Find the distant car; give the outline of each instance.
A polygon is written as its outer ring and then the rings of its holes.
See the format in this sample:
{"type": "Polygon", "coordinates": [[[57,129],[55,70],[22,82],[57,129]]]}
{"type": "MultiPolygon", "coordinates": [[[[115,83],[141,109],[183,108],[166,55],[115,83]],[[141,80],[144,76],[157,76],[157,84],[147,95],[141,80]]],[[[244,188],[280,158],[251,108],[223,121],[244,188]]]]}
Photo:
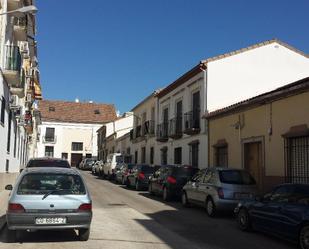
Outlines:
{"type": "Polygon", "coordinates": [[[96,161],[92,166],[92,174],[97,175],[99,175],[100,165],[104,162],[100,161],[96,161]]]}
{"type": "Polygon", "coordinates": [[[127,175],[127,178],[126,185],[128,188],[133,187],[137,190],[146,189],[148,188],[149,178],[154,172],[154,167],[153,167],[149,165],[143,164],[141,165],[136,165],[132,168],[131,172],[127,175]]]}
{"type": "Polygon", "coordinates": [[[223,168],[213,167],[215,168],[204,169],[199,172],[195,177],[184,186],[182,196],[182,203],[185,207],[189,204],[194,204],[205,207],[207,214],[211,217],[215,216],[217,211],[230,211],[232,212],[240,200],[254,198],[257,193],[257,187],[256,182],[249,172],[242,169],[223,168]]]}
{"type": "Polygon", "coordinates": [[[95,164],[96,160],[93,158],[85,158],[84,162],[82,163],[84,164],[82,164],[80,169],[85,170],[90,170],[91,172],[93,164],[95,164]]]}
{"type": "Polygon", "coordinates": [[[76,229],[79,231],[79,239],[83,241],[88,240],[90,231],[90,227],[92,216],[92,202],[86,186],[81,176],[77,170],[69,168],[60,168],[47,167],[43,168],[26,168],[19,176],[14,187],[10,184],[5,187],[6,190],[11,190],[6,216],[8,233],[8,242],[14,242],[16,239],[16,232],[20,230],[26,230],[30,231],[41,230],[53,230],[76,229]]]}
{"type": "Polygon", "coordinates": [[[133,170],[134,164],[128,163],[130,164],[123,164],[119,171],[116,171],[115,178],[116,182],[121,184],[124,185],[125,185],[127,181],[127,177],[131,172],[132,168],[133,170]]]}
{"type": "Polygon", "coordinates": [[[149,186],[148,191],[152,194],[162,195],[164,200],[167,201],[174,197],[180,197],[181,195],[183,186],[191,179],[193,175],[195,175],[199,168],[189,166],[169,165],[165,165],[167,166],[162,166],[150,177],[149,182],[149,186]]]}
{"type": "Polygon", "coordinates": [[[245,231],[252,229],[271,234],[286,239],[297,242],[298,242],[301,249],[309,249],[309,184],[284,184],[276,187],[274,189],[271,193],[267,194],[263,197],[258,197],[254,200],[247,200],[241,201],[235,209],[239,228],[245,231]]]}
{"type": "Polygon", "coordinates": [[[107,160],[103,167],[103,177],[110,179],[114,179],[115,173],[115,167],[118,165],[122,165],[124,162],[124,156],[120,153],[112,153],[107,156],[107,160]]]}
{"type": "Polygon", "coordinates": [[[26,168],[39,167],[54,167],[67,168],[71,168],[71,167],[68,161],[63,159],[58,158],[54,158],[45,157],[41,158],[34,158],[29,160],[26,166],[26,168]]]}

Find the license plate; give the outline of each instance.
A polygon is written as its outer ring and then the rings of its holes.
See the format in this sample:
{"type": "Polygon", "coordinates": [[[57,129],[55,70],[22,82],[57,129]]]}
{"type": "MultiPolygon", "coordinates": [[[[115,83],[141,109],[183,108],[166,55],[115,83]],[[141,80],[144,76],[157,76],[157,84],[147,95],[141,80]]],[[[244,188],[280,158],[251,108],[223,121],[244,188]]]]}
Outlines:
{"type": "Polygon", "coordinates": [[[39,225],[52,224],[66,224],[66,218],[36,218],[35,220],[35,224],[39,225]]]}
{"type": "Polygon", "coordinates": [[[235,198],[237,199],[241,199],[250,198],[250,194],[248,193],[235,193],[235,198]]]}

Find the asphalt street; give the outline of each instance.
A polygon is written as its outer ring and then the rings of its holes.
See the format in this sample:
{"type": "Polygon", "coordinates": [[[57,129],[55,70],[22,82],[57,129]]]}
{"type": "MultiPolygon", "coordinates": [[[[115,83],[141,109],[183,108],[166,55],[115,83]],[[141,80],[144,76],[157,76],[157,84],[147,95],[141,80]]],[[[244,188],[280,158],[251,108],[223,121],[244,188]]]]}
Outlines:
{"type": "Polygon", "coordinates": [[[86,181],[93,200],[93,219],[89,241],[85,242],[78,241],[74,231],[60,232],[41,232],[23,233],[20,237],[20,242],[12,244],[8,244],[4,243],[5,237],[5,229],[3,229],[0,238],[0,248],[43,248],[47,249],[58,248],[85,248],[89,249],[96,248],[124,248],[128,249],[133,248],[172,248],[179,249],[183,248],[228,249],[286,249],[297,248],[295,245],[270,236],[255,232],[246,233],[239,230],[233,217],[229,215],[221,215],[215,218],[209,218],[206,213],[202,208],[184,208],[178,201],[167,202],[163,202],[160,197],[154,197],[150,195],[145,191],[128,190],[123,186],[101,179],[86,171],[82,173],[86,181]]]}

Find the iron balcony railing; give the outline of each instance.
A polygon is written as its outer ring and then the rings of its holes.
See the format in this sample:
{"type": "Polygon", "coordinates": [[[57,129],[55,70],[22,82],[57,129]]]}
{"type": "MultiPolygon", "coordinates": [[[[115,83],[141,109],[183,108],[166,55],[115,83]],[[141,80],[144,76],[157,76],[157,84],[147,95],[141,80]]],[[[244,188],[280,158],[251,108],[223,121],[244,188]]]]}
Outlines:
{"type": "Polygon", "coordinates": [[[177,117],[176,117],[170,120],[169,125],[169,136],[173,138],[178,138],[182,136],[183,132],[183,120],[181,116],[177,117]]]}
{"type": "Polygon", "coordinates": [[[21,69],[22,60],[19,47],[18,46],[10,45],[6,45],[5,48],[5,55],[4,70],[16,71],[20,71],[21,69]]]}
{"type": "Polygon", "coordinates": [[[162,123],[157,125],[157,134],[156,132],[157,140],[159,141],[163,141],[168,140],[168,122],[164,122],[162,123]]]}
{"type": "Polygon", "coordinates": [[[185,127],[184,132],[187,134],[195,133],[200,131],[200,110],[198,109],[187,112],[187,113],[184,114],[184,121],[185,127]]]}
{"type": "Polygon", "coordinates": [[[149,120],[145,122],[144,123],[142,126],[142,132],[141,130],[142,136],[147,135],[154,135],[155,131],[155,124],[154,120],[149,120]]]}

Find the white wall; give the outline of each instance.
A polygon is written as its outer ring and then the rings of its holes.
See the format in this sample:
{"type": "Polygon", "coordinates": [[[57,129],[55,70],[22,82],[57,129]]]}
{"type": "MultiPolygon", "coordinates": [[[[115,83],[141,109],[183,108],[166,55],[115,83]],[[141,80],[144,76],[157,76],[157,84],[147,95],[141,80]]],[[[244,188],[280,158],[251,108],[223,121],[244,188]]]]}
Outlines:
{"type": "Polygon", "coordinates": [[[309,59],[275,42],[270,44],[235,55],[208,63],[207,68],[208,80],[207,78],[208,86],[207,94],[208,100],[208,110],[213,111],[272,90],[305,77],[309,77],[309,59]]]}

